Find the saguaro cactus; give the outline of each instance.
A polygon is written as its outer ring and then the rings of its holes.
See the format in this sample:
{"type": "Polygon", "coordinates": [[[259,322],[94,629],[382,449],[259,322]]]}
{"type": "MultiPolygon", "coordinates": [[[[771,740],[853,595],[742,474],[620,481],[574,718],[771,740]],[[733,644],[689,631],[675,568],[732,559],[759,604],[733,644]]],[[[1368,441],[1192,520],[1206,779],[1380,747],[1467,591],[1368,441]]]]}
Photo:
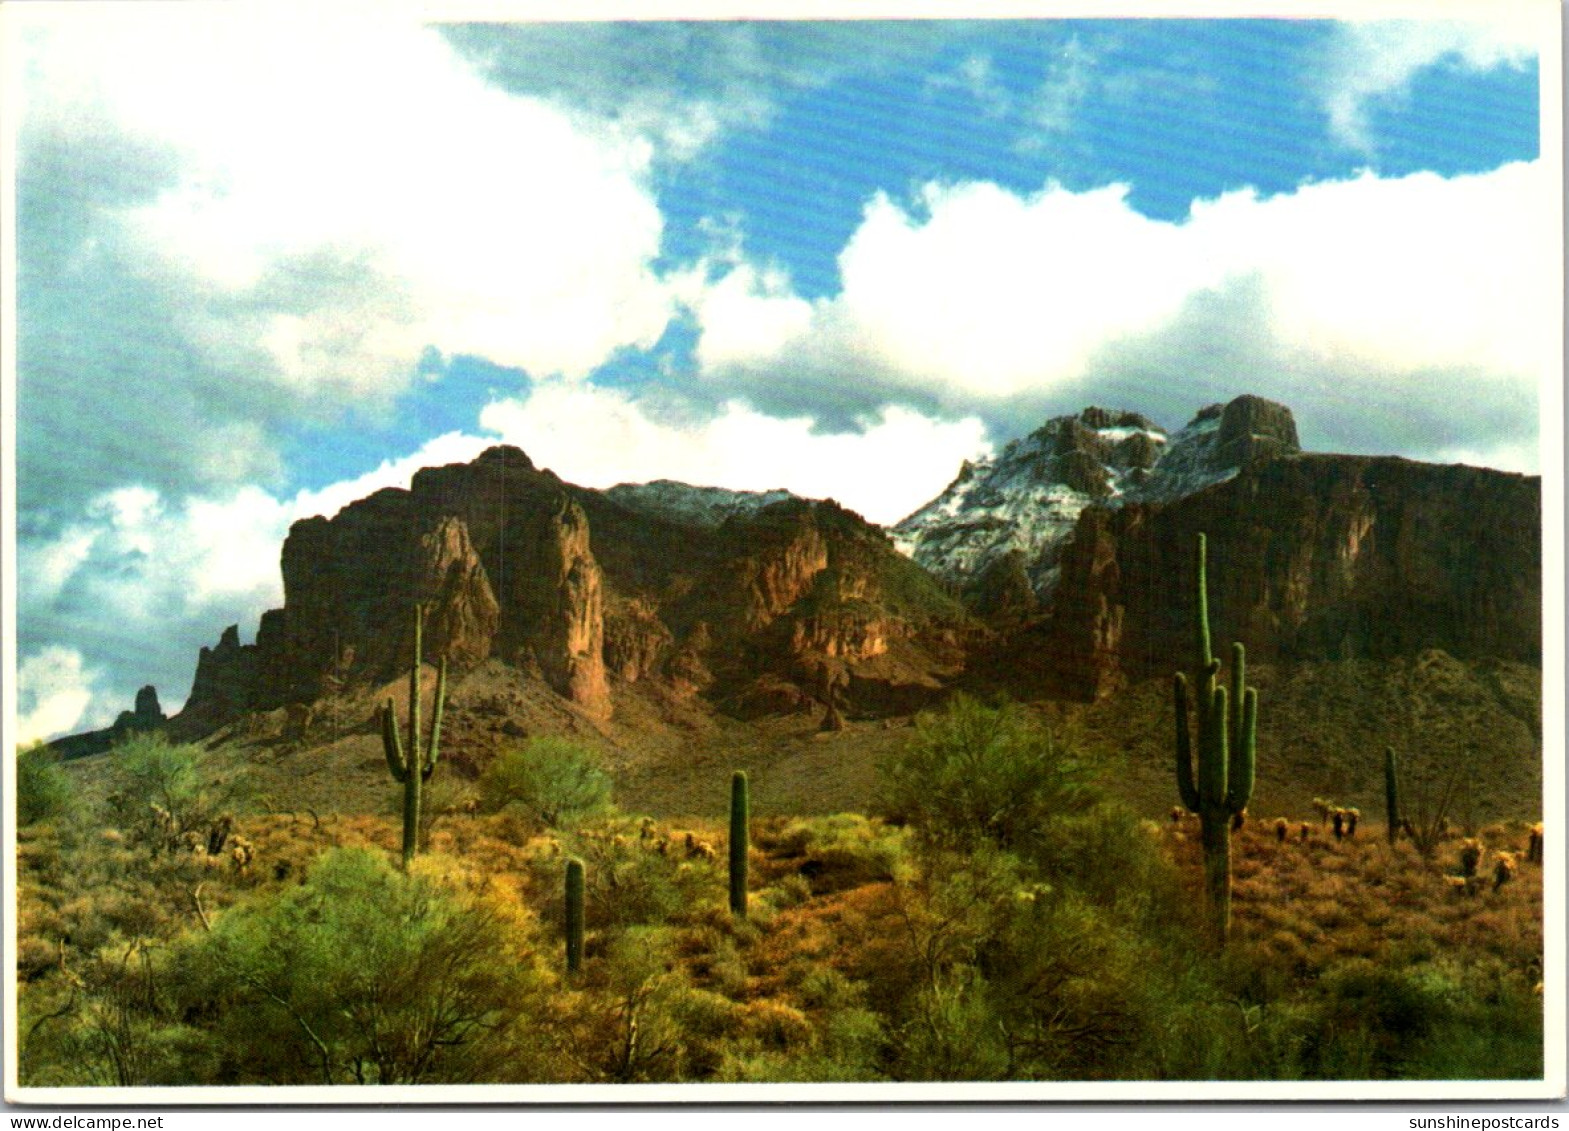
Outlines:
{"type": "Polygon", "coordinates": [[[585,909],[585,870],[581,860],[574,858],[567,861],[565,867],[565,884],[566,966],[569,974],[575,974],[581,969],[584,947],[585,909]]]}
{"type": "Polygon", "coordinates": [[[1178,671],[1174,678],[1177,783],[1182,803],[1200,818],[1205,880],[1213,937],[1223,947],[1229,935],[1231,894],[1230,829],[1233,818],[1247,809],[1254,783],[1257,691],[1245,686],[1245,652],[1241,642],[1232,644],[1231,692],[1220,682],[1220,661],[1211,654],[1208,612],[1205,535],[1197,536],[1195,577],[1196,597],[1197,693],[1194,713],[1197,719],[1197,771],[1193,760],[1187,676],[1178,671]]]}
{"type": "Polygon", "coordinates": [[[1400,827],[1397,769],[1395,752],[1392,747],[1386,747],[1384,764],[1387,828],[1386,834],[1389,845],[1394,845],[1397,839],[1400,827]]]}
{"type": "Polygon", "coordinates": [[[734,915],[744,918],[747,913],[749,831],[749,802],[748,779],[745,771],[736,771],[732,778],[729,847],[729,885],[730,907],[734,915]]]}
{"type": "Polygon", "coordinates": [[[439,754],[440,732],[444,705],[447,669],[445,657],[440,663],[429,735],[422,753],[420,729],[420,704],[421,696],[423,608],[416,605],[414,611],[413,665],[410,673],[408,741],[406,753],[400,737],[393,699],[389,697],[382,712],[384,749],[388,765],[393,777],[404,786],[402,865],[406,871],[418,850],[422,784],[432,776],[439,754]]]}

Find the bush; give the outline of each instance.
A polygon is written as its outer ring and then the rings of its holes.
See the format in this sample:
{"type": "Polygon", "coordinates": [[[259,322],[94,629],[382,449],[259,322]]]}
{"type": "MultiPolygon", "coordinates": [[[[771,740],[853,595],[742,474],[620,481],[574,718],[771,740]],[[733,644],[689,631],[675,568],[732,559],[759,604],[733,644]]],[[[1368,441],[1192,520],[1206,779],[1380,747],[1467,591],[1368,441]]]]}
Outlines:
{"type": "Polygon", "coordinates": [[[138,734],[113,748],[115,786],[107,801],[110,822],[158,845],[158,837],[181,831],[201,829],[223,810],[235,806],[241,797],[234,783],[223,785],[213,779],[208,769],[206,754],[196,745],[171,745],[161,734],[138,734]],[[170,825],[164,828],[154,814],[155,805],[170,814],[170,825]]]}
{"type": "Polygon", "coordinates": [[[611,788],[609,778],[599,767],[593,754],[578,744],[558,737],[539,737],[501,754],[486,770],[480,780],[481,796],[486,807],[496,812],[515,805],[548,828],[557,829],[602,814],[611,808],[611,788]]]}
{"type": "Polygon", "coordinates": [[[1048,822],[1088,807],[1097,799],[1087,768],[1056,744],[1050,733],[1035,725],[1015,706],[990,707],[961,694],[941,713],[920,716],[910,743],[881,767],[889,811],[911,823],[929,844],[966,851],[987,843],[1008,851],[1027,851],[1048,822]]]}
{"type": "Polygon", "coordinates": [[[542,982],[532,958],[536,942],[514,911],[498,901],[452,895],[426,876],[399,873],[380,852],[343,848],[321,857],[304,883],[276,896],[258,896],[225,912],[186,954],[184,983],[192,1011],[219,1013],[229,1082],[316,1083],[374,1083],[467,1082],[504,1077],[517,1081],[535,1074],[523,1019],[542,982]]]}
{"type": "Polygon", "coordinates": [[[24,826],[53,819],[68,813],[72,797],[71,783],[56,754],[40,743],[16,754],[17,825],[24,826]]]}

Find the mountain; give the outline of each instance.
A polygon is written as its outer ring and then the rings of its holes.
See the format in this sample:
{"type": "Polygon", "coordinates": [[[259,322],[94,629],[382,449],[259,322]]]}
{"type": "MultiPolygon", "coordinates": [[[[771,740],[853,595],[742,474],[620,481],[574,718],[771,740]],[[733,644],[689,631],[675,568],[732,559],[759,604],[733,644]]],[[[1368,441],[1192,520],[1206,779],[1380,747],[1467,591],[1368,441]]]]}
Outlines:
{"type": "Polygon", "coordinates": [[[695,486],[671,480],[658,480],[643,484],[621,484],[604,491],[606,498],[629,509],[680,525],[690,525],[708,529],[718,528],[726,519],[739,515],[751,515],[767,506],[797,498],[791,492],[781,489],[759,492],[746,492],[714,487],[695,486]]]}
{"type": "Polygon", "coordinates": [[[1250,463],[1229,478],[1173,500],[1088,509],[1062,549],[1052,609],[1020,637],[1050,658],[1054,686],[1061,692],[1092,699],[1132,680],[1165,673],[1191,650],[1193,603],[1192,566],[1197,534],[1208,537],[1209,612],[1217,641],[1241,640],[1252,657],[1270,664],[1390,659],[1438,650],[1460,659],[1542,664],[1541,505],[1539,478],[1463,466],[1439,466],[1395,458],[1300,454],[1250,463]]]}
{"type": "Polygon", "coordinates": [[[801,500],[781,491],[754,495],[664,483],[597,491],[566,484],[513,447],[498,446],[469,463],[420,470],[408,490],[384,489],[338,513],[295,522],[281,550],[284,606],[263,614],[254,644],[242,645],[235,625],[201,653],[191,695],[176,725],[183,733],[207,733],[242,715],[311,703],[325,695],[388,682],[408,666],[413,604],[425,605],[424,655],[445,658],[459,675],[499,661],[520,682],[540,680],[587,721],[602,723],[614,714],[618,694],[643,681],[676,698],[701,697],[735,714],[815,708],[830,681],[854,702],[909,710],[932,698],[961,665],[969,617],[925,572],[898,553],[881,530],[830,501],[801,500]]]}
{"type": "Polygon", "coordinates": [[[1028,436],[1009,443],[997,457],[963,465],[958,476],[941,495],[895,525],[891,532],[902,551],[949,583],[970,592],[984,611],[1027,609],[1050,597],[1060,574],[1060,556],[1087,507],[1117,508],[1129,503],[1178,499],[1230,478],[1253,463],[1300,450],[1294,419],[1287,407],[1254,396],[1242,396],[1225,405],[1210,405],[1173,437],[1141,415],[1090,407],[1077,415],[1055,418],[1028,436]]]}
{"type": "Polygon", "coordinates": [[[1190,661],[1194,538],[1208,536],[1210,612],[1216,640],[1244,642],[1266,708],[1260,726],[1270,786],[1295,804],[1327,789],[1342,797],[1374,797],[1382,747],[1486,750],[1488,787],[1507,813],[1539,795],[1541,734],[1541,498],[1538,478],[1391,458],[1303,453],[1288,409],[1251,396],[1204,411],[1171,436],[1140,415],[1093,409],[1054,421],[964,472],[941,497],[888,533],[831,501],[658,483],[593,490],[564,482],[514,447],[496,446],[469,463],[423,469],[411,482],[293,525],[280,553],[284,605],[262,615],[251,644],[231,625],[201,652],[186,708],[165,722],[150,688],[116,728],[55,743],[68,756],[96,753],[132,731],[160,724],[180,741],[199,739],[264,780],[268,796],[339,809],[378,805],[386,774],[373,719],[382,701],[405,697],[414,603],[425,604],[426,694],[440,656],[451,668],[443,757],[465,781],[520,735],[570,733],[601,748],[626,803],[666,813],[719,804],[730,767],[751,766],[781,812],[856,809],[876,787],[875,764],[907,741],[900,719],[956,690],[1009,694],[1054,720],[1077,745],[1127,767],[1140,798],[1169,794],[1169,678],[1190,661]]]}

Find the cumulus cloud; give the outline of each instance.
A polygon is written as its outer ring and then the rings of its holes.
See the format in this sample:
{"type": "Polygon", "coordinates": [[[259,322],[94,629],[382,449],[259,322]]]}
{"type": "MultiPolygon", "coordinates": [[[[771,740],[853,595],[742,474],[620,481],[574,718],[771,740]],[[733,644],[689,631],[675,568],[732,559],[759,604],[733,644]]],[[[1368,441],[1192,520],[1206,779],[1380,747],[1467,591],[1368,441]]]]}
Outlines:
{"type": "Polygon", "coordinates": [[[727,402],[713,418],[694,420],[659,415],[621,391],[556,383],[535,388],[528,397],[494,402],[482,413],[481,424],[527,451],[537,465],[549,467],[568,481],[596,487],[664,478],[742,490],[788,489],[807,497],[834,498],[874,522],[892,523],[941,492],[962,460],[988,451],[984,425],[976,416],[947,422],[894,406],[874,412],[858,431],[822,432],[808,415],[785,418],[762,413],[739,402],[727,402]]]}
{"type": "MultiPolygon", "coordinates": [[[[1108,392],[1134,393],[1123,402],[1140,408],[1181,382],[1189,399],[1210,382],[1222,396],[1253,390],[1324,410],[1321,437],[1335,444],[1358,425],[1355,402],[1402,402],[1420,419],[1423,404],[1449,405],[1462,387],[1472,413],[1501,421],[1498,445],[1531,444],[1510,404],[1534,414],[1534,389],[1552,362],[1551,258],[1537,227],[1552,206],[1550,179],[1539,163],[1517,163],[1485,174],[1446,178],[1426,173],[1386,180],[1369,174],[1265,198],[1247,189],[1196,205],[1181,224],[1149,219],[1131,208],[1121,185],[1077,193],[1055,186],[1025,197],[986,183],[927,186],[909,203],[877,196],[839,258],[843,290],[802,310],[800,298],[744,277],[734,286],[746,299],[733,323],[726,303],[695,304],[705,374],[715,387],[737,389],[776,411],[826,404],[852,416],[893,398],[924,407],[970,405],[1019,426],[1108,392]]],[[[1407,436],[1417,456],[1457,447],[1436,428],[1407,436]]]]}
{"type": "Polygon", "coordinates": [[[212,496],[168,496],[144,486],[121,487],[99,494],[61,531],[18,539],[19,649],[27,657],[17,675],[25,733],[35,738],[108,725],[121,710],[129,708],[138,686],[156,684],[166,711],[178,710],[190,685],[199,647],[214,642],[224,625],[239,624],[244,634],[253,632],[262,610],[282,604],[280,553],[291,523],[313,515],[331,516],[347,504],[385,487],[406,487],[421,467],[471,460],[495,439],[450,432],[354,478],[281,499],[254,485],[212,496]]]}
{"type": "Polygon", "coordinates": [[[215,488],[279,475],[272,439],[290,420],[386,406],[407,386],[428,346],[541,373],[582,377],[622,347],[650,347],[669,321],[672,297],[654,269],[663,223],[649,183],[651,143],[487,83],[438,32],[407,23],[314,9],[303,24],[243,8],[127,5],[74,16],[67,6],[18,16],[24,102],[19,139],[20,397],[24,480],[40,483],[48,460],[74,445],[78,464],[56,488],[80,500],[131,472],[162,490],[215,488]],[[101,410],[92,426],[72,414],[90,388],[101,410]]]}
{"type": "Polygon", "coordinates": [[[1318,97],[1328,117],[1332,136],[1347,147],[1372,157],[1378,146],[1369,121],[1370,108],[1402,99],[1417,73],[1440,62],[1479,72],[1502,66],[1521,67],[1533,60],[1544,38],[1539,18],[1521,5],[1500,5],[1486,22],[1406,20],[1337,24],[1319,73],[1318,97]]]}
{"type": "Polygon", "coordinates": [[[92,700],[93,675],[85,669],[81,654],[73,649],[57,646],[50,646],[24,658],[18,668],[18,707],[16,745],[24,745],[78,728],[92,700]]]}

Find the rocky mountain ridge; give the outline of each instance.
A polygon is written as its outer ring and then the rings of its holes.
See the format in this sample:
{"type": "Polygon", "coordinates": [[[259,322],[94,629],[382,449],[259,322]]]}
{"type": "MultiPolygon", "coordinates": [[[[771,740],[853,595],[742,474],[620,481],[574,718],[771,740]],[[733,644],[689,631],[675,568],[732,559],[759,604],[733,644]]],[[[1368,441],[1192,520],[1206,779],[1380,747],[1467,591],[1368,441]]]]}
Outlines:
{"type": "Polygon", "coordinates": [[[241,714],[309,702],[344,687],[389,681],[408,664],[412,605],[426,606],[425,653],[463,671],[495,659],[548,685],[588,720],[604,722],[615,710],[615,688],[651,679],[676,696],[705,696],[736,712],[812,708],[827,681],[842,682],[863,699],[918,704],[958,668],[967,616],[922,570],[898,555],[880,530],[833,503],[650,484],[654,491],[596,491],[567,484],[513,447],[490,448],[472,463],[420,470],[407,490],[385,489],[347,507],[334,517],[295,522],[281,551],[285,605],[262,616],[254,644],[241,645],[236,625],[202,653],[181,724],[188,732],[214,729],[241,714]]]}
{"type": "MultiPolygon", "coordinates": [[[[236,624],[201,652],[188,704],[167,726],[182,738],[203,737],[250,718],[307,719],[316,702],[352,703],[360,724],[409,663],[412,604],[426,606],[426,662],[445,656],[455,673],[484,672],[482,698],[494,707],[513,693],[559,705],[551,717],[595,729],[620,720],[744,720],[804,714],[826,721],[908,714],[954,689],[1004,689],[1018,697],[1093,700],[1168,671],[1187,652],[1193,535],[1209,535],[1212,617],[1219,638],[1241,640],[1262,664],[1375,662],[1440,650],[1465,661],[1541,665],[1540,480],[1483,469],[1301,452],[1289,409],[1252,397],[1207,409],[1172,437],[1141,416],[1094,409],[1054,420],[985,463],[968,467],[945,493],[890,534],[831,502],[661,483],[593,490],[566,483],[514,447],[494,447],[472,462],[420,470],[407,490],[384,489],[328,517],[296,522],[281,550],[284,606],[261,615],[254,643],[243,644],[236,624]],[[946,582],[918,564],[923,556],[951,566],[946,582]]],[[[457,704],[450,720],[452,736],[522,734],[503,705],[481,719],[457,704]]],[[[63,752],[97,752],[102,734],[62,740],[63,752]]],[[[140,696],[130,726],[152,718],[156,701],[140,696]]]]}
{"type": "Polygon", "coordinates": [[[1056,417],[1025,438],[1010,442],[996,457],[963,465],[958,476],[942,494],[890,528],[897,546],[949,584],[968,590],[990,611],[1001,600],[1023,608],[1049,599],[1059,577],[1059,558],[1087,507],[1117,508],[1129,503],[1172,501],[1228,479],[1252,463],[1301,450],[1290,409],[1258,397],[1245,396],[1206,408],[1173,437],[1139,413],[1090,407],[1075,416],[1056,417]]]}

